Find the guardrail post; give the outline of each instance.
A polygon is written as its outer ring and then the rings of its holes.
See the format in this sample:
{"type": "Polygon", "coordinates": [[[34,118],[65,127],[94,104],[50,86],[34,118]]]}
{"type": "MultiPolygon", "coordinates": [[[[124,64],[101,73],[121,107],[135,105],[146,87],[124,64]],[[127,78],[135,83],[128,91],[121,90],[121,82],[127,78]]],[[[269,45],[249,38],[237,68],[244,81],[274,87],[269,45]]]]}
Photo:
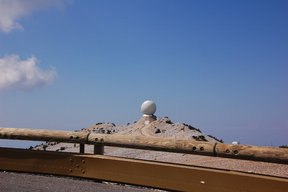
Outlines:
{"type": "Polygon", "coordinates": [[[80,144],[80,153],[84,153],[85,151],[85,144],[80,144]]]}
{"type": "Polygon", "coordinates": [[[100,144],[95,144],[94,147],[94,154],[98,154],[103,155],[104,153],[104,145],[100,144]]]}

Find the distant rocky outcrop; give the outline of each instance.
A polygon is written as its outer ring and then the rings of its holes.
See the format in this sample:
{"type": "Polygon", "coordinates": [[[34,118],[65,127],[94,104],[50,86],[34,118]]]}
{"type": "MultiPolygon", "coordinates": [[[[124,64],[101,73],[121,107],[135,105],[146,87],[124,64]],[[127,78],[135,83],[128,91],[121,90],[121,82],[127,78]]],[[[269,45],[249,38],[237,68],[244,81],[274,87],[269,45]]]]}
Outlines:
{"type": "MultiPolygon", "coordinates": [[[[154,121],[147,123],[145,120],[144,115],[138,122],[130,123],[123,125],[116,126],[114,123],[97,123],[96,125],[81,129],[76,131],[93,133],[112,134],[125,135],[138,136],[158,138],[165,138],[181,140],[193,140],[198,141],[217,142],[221,142],[216,138],[210,135],[203,134],[200,130],[190,125],[182,123],[174,123],[167,117],[160,118],[154,121]]],[[[75,152],[79,151],[79,144],[58,143],[54,142],[48,142],[38,146],[32,147],[30,149],[39,150],[64,151],[75,152]]],[[[89,152],[89,148],[85,150],[89,152]]]]}

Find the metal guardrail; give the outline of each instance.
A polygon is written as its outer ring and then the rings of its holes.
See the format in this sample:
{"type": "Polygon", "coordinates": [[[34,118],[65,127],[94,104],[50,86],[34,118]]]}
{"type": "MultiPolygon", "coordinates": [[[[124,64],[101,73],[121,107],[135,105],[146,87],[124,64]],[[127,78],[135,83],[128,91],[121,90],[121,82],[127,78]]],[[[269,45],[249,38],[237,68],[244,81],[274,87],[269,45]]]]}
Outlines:
{"type": "Polygon", "coordinates": [[[239,192],[249,191],[274,192],[287,191],[288,187],[288,179],[284,178],[225,170],[184,165],[113,157],[102,155],[84,154],[84,144],[95,145],[95,153],[103,153],[103,145],[111,146],[152,150],[194,154],[201,155],[216,156],[241,159],[246,159],[287,164],[288,149],[226,144],[178,140],[110,135],[79,132],[7,128],[0,128],[0,139],[9,139],[47,141],[74,143],[78,143],[82,146],[79,153],[57,152],[22,149],[0,148],[0,170],[22,171],[27,172],[52,174],[70,176],[90,178],[131,184],[178,191],[205,191],[214,192],[235,191],[239,192]]]}
{"type": "MultiPolygon", "coordinates": [[[[23,140],[44,141],[87,144],[95,145],[95,154],[103,154],[103,146],[110,146],[141,149],[151,150],[172,152],[193,154],[198,155],[213,156],[257,161],[279,163],[284,164],[288,164],[288,149],[282,148],[276,148],[245,145],[236,145],[221,143],[206,142],[186,140],[177,140],[161,138],[155,138],[141,137],[118,135],[103,134],[79,132],[48,130],[27,129],[7,128],[0,128],[0,139],[12,139],[23,140]]],[[[80,152],[84,153],[84,144],[80,148],[80,152]]]]}

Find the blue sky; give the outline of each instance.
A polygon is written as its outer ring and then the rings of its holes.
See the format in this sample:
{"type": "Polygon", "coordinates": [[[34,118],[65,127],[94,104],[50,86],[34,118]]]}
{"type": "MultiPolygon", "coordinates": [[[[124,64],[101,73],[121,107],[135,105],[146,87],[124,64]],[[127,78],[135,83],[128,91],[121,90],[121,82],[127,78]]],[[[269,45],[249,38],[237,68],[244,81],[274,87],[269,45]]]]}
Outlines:
{"type": "MultiPolygon", "coordinates": [[[[57,0],[0,0],[0,127],[32,128],[37,129],[67,130],[72,131],[93,125],[99,122],[113,122],[117,125],[126,124],[139,120],[142,115],[140,108],[142,102],[149,99],[155,102],[157,106],[156,116],[161,117],[168,116],[172,121],[189,124],[228,143],[240,140],[242,144],[268,146],[288,145],[288,2],[283,0],[267,1],[223,1],[129,0],[119,1],[89,0],[85,1],[57,0]]],[[[14,142],[1,140],[0,145],[19,146],[14,142]]]]}

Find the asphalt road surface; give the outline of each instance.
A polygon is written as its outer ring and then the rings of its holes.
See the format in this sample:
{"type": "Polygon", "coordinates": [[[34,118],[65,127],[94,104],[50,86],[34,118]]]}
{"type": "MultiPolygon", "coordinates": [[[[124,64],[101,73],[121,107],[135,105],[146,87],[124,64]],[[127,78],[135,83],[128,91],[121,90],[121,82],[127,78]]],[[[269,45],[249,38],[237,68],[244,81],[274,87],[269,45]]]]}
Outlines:
{"type": "Polygon", "coordinates": [[[24,173],[12,172],[0,171],[0,192],[33,192],[37,191],[42,192],[69,192],[73,191],[78,192],[78,191],[85,192],[108,192],[115,191],[119,192],[123,191],[128,192],[150,192],[161,191],[163,190],[158,190],[136,186],[126,185],[121,185],[113,183],[106,182],[100,183],[102,182],[96,182],[95,180],[81,179],[70,177],[61,177],[49,175],[32,174],[24,173]]]}

